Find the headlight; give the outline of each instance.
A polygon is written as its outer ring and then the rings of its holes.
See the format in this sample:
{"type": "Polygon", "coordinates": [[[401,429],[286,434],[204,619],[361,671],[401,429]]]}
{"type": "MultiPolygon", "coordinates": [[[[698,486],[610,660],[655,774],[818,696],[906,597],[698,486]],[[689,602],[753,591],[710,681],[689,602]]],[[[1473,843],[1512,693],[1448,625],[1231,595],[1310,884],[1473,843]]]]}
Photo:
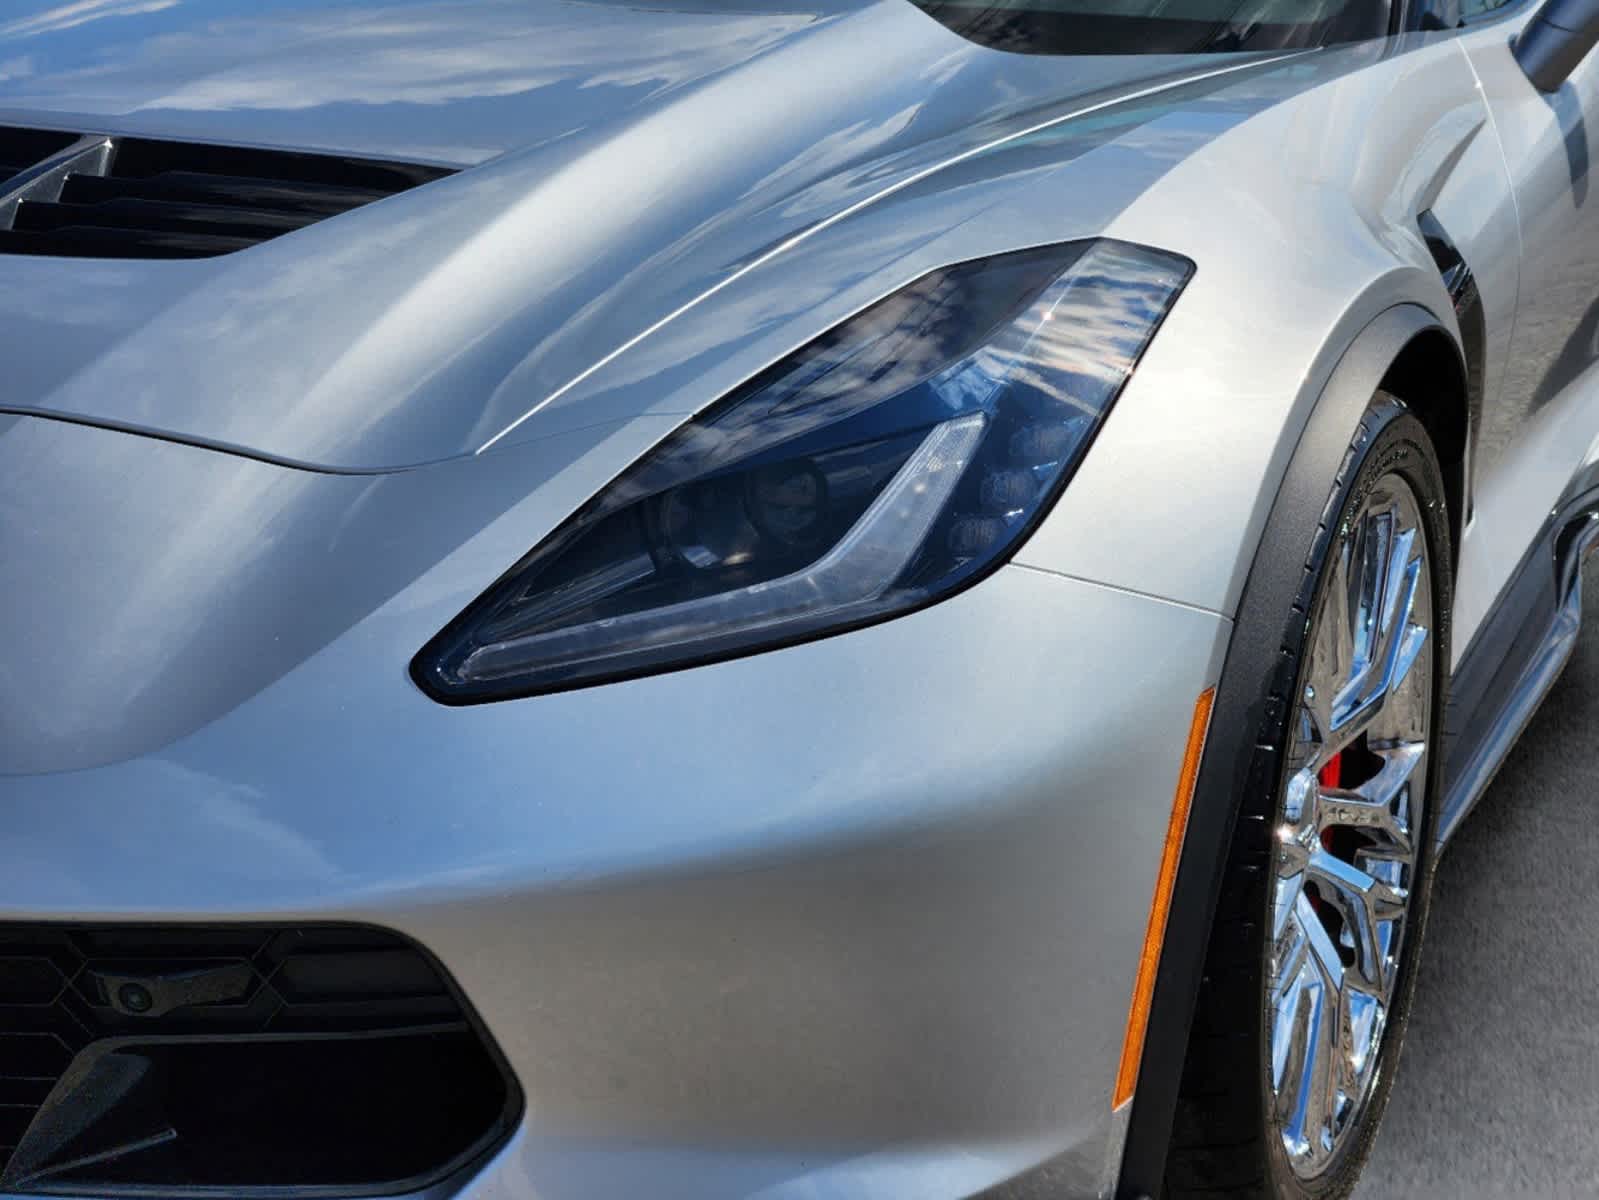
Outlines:
{"type": "Polygon", "coordinates": [[[1056,498],[1193,267],[1186,260],[1135,246],[1099,240],[972,261],[927,275],[820,338],[674,433],[529,554],[425,648],[412,668],[418,681],[441,701],[470,702],[561,689],[723,658],[846,629],[928,605],[975,581],[1011,554],[1056,498]]]}

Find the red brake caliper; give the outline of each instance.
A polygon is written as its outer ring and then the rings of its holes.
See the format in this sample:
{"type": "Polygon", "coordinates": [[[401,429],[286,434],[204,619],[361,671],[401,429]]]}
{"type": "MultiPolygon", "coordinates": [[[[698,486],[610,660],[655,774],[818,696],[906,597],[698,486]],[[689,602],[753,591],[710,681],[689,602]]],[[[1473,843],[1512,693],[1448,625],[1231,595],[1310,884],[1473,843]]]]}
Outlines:
{"type": "MultiPolygon", "coordinates": [[[[1335,788],[1340,786],[1341,765],[1342,755],[1339,751],[1318,771],[1318,781],[1322,787],[1335,788]]],[[[1321,831],[1321,840],[1324,847],[1330,851],[1334,849],[1333,830],[1329,828],[1321,831]]],[[[1308,895],[1312,905],[1319,914],[1324,913],[1322,901],[1313,892],[1308,895]]]]}
{"type": "MultiPolygon", "coordinates": [[[[1342,755],[1341,751],[1331,758],[1318,773],[1318,781],[1323,787],[1336,788],[1340,786],[1341,764],[1342,755]]],[[[1324,847],[1333,850],[1332,836],[1333,832],[1331,828],[1322,831],[1321,837],[1324,847]]]]}
{"type": "Polygon", "coordinates": [[[1318,779],[1322,786],[1332,788],[1339,787],[1342,755],[1341,751],[1331,758],[1318,773],[1318,779]]]}

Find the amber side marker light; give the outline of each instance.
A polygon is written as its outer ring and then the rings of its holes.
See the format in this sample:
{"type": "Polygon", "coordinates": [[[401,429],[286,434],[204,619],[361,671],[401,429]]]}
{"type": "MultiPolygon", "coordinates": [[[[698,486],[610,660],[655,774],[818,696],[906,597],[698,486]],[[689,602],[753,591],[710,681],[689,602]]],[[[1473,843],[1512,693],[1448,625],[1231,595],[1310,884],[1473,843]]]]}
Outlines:
{"type": "Polygon", "coordinates": [[[1113,1109],[1119,1109],[1132,1100],[1142,1057],[1152,997],[1172,899],[1173,890],[1216,691],[1210,687],[1197,698],[1165,839],[1130,1009],[1113,1098],[1113,1109]]]}

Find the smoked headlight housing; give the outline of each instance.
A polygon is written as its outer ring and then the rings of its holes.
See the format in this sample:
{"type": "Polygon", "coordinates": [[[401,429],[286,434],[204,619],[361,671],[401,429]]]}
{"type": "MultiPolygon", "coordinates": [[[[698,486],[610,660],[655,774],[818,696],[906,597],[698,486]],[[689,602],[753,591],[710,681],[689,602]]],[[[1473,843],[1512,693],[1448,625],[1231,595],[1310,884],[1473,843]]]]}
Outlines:
{"type": "Polygon", "coordinates": [[[677,430],[544,541],[437,636],[412,664],[416,680],[440,701],[464,703],[557,690],[720,659],[862,625],[927,605],[968,585],[1007,559],[1058,495],[1192,269],[1190,262],[1162,252],[1101,239],[971,261],[926,275],[826,334],[677,430]]]}

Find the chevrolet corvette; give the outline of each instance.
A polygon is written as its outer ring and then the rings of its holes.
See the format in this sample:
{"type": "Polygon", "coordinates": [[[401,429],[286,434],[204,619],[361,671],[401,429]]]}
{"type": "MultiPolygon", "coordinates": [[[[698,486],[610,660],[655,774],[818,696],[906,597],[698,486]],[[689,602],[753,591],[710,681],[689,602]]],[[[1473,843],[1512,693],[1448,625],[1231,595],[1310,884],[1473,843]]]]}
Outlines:
{"type": "Polygon", "coordinates": [[[1423,946],[1433,868],[1567,659],[1580,621],[1581,562],[1599,527],[1598,3],[1561,0],[7,0],[0,36],[0,1194],[192,1200],[399,1196],[475,1200],[951,1200],[961,1197],[1344,1197],[1357,1183],[1394,1079],[1423,946]]]}

